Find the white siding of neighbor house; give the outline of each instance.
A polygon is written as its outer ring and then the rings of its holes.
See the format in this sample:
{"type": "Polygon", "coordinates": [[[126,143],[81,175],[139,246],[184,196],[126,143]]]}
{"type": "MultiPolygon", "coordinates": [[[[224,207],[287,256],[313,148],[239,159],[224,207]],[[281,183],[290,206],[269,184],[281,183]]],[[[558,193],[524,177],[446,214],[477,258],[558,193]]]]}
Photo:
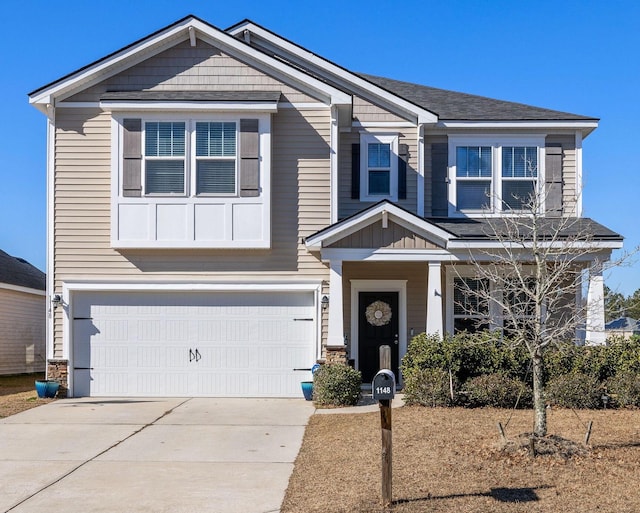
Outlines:
{"type": "Polygon", "coordinates": [[[179,44],[67,99],[71,102],[84,102],[97,101],[102,93],[109,91],[143,90],[162,91],[282,91],[283,101],[294,102],[310,102],[317,101],[306,94],[262,72],[198,39],[196,47],[191,47],[188,41],[179,44]]]}
{"type": "MultiPolygon", "coordinates": [[[[318,102],[315,109],[308,105],[314,100],[199,41],[195,49],[183,43],[67,101],[96,101],[102,91],[120,86],[136,89],[146,87],[167,90],[226,90],[230,89],[281,90],[284,95],[283,101],[301,101],[307,103],[302,110],[284,106],[272,117],[272,164],[271,169],[272,247],[264,250],[224,250],[202,249],[166,250],[114,250],[110,244],[111,174],[111,114],[96,108],[57,108],[56,117],[54,167],[54,292],[61,293],[63,283],[76,280],[97,281],[156,281],[169,280],[194,281],[261,282],[310,280],[319,281],[328,279],[327,267],[306,250],[302,238],[324,227],[330,222],[330,109],[318,102]]],[[[62,310],[57,309],[54,320],[54,358],[62,358],[62,310]]]]}
{"type": "Polygon", "coordinates": [[[4,288],[0,284],[0,375],[40,372],[44,370],[46,358],[45,348],[46,332],[46,303],[45,296],[38,294],[4,288]]]}

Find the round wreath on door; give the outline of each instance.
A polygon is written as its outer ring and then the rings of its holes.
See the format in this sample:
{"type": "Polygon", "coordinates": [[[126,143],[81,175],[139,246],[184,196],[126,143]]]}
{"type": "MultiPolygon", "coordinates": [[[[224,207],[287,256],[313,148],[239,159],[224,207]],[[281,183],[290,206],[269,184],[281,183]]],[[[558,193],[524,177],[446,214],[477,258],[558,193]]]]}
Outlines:
{"type": "Polygon", "coordinates": [[[392,317],[392,311],[390,305],[382,301],[378,300],[368,306],[365,311],[365,316],[368,323],[374,326],[383,326],[388,324],[392,317]]]}

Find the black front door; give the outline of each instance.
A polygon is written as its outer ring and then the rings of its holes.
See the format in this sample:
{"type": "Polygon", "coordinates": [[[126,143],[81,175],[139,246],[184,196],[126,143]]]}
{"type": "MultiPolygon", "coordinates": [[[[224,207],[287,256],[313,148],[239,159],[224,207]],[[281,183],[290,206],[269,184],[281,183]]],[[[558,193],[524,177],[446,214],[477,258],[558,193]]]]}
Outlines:
{"type": "Polygon", "coordinates": [[[391,348],[391,357],[392,369],[398,381],[399,347],[399,337],[398,292],[359,292],[358,322],[358,357],[359,369],[362,373],[363,383],[370,383],[379,369],[379,347],[388,344],[391,348]]]}

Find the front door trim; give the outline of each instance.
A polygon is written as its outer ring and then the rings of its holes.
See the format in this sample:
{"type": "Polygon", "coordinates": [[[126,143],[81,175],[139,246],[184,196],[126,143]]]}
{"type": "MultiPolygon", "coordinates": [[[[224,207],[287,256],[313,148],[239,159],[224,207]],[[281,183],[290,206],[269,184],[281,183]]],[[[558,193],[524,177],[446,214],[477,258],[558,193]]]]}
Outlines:
{"type": "MultiPolygon", "coordinates": [[[[359,310],[358,306],[359,292],[398,292],[399,338],[399,363],[407,350],[407,299],[406,294],[407,280],[350,280],[351,284],[351,329],[350,346],[351,354],[355,362],[355,368],[359,370],[359,351],[358,342],[359,338],[358,315],[359,310]]],[[[402,384],[402,376],[396,376],[397,383],[402,384]]]]}

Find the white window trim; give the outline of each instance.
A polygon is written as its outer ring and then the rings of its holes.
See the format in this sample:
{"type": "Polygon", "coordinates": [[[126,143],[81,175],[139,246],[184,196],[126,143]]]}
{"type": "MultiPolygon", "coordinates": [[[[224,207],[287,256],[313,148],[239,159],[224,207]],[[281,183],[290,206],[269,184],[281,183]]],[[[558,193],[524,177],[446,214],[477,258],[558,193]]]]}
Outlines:
{"type": "MultiPolygon", "coordinates": [[[[146,113],[139,116],[127,115],[117,119],[121,125],[124,118],[139,117],[142,123],[142,138],[141,142],[142,158],[141,175],[142,197],[185,197],[189,198],[208,197],[235,197],[239,196],[238,171],[238,162],[240,150],[240,141],[239,130],[241,118],[246,118],[247,114],[233,116],[215,113],[182,115],[178,114],[152,114],[146,113]],[[235,192],[226,194],[197,194],[197,182],[196,169],[197,163],[196,150],[196,122],[233,122],[236,126],[236,145],[235,168],[235,192]],[[146,192],[146,167],[147,157],[145,153],[146,122],[164,122],[184,122],[186,131],[185,138],[185,156],[181,158],[185,163],[185,189],[183,193],[165,194],[156,193],[150,194],[146,192]]],[[[122,183],[122,168],[119,172],[120,183],[122,183]]],[[[167,160],[172,159],[179,159],[178,157],[166,157],[167,160]]],[[[118,196],[122,197],[121,187],[118,191],[118,196]]],[[[223,160],[230,160],[232,157],[224,157],[223,160]]],[[[162,157],[153,157],[153,159],[165,159],[162,157]]],[[[256,116],[260,121],[262,125],[261,116],[256,116]]],[[[200,157],[206,160],[215,158],[200,157]]],[[[124,136],[120,128],[120,137],[124,136]]],[[[264,153],[260,147],[260,154],[264,153]]]]}
{"type": "Polygon", "coordinates": [[[522,215],[522,211],[503,209],[501,198],[502,184],[502,146],[526,146],[538,148],[538,165],[536,181],[536,192],[542,200],[539,206],[541,211],[544,212],[544,197],[542,193],[545,181],[545,134],[531,136],[517,136],[509,135],[479,136],[469,135],[449,136],[448,177],[449,186],[448,191],[449,217],[485,217],[511,215],[522,215]],[[457,210],[457,169],[456,162],[458,146],[491,146],[492,160],[492,171],[490,193],[490,208],[474,210],[457,210]]]}
{"type": "MultiPolygon", "coordinates": [[[[182,112],[158,112],[154,113],[132,110],[113,112],[111,118],[111,246],[115,248],[225,248],[246,248],[250,249],[271,247],[271,177],[272,167],[271,146],[272,124],[271,114],[262,112],[228,112],[220,113],[214,110],[186,114],[182,112]],[[196,120],[222,120],[259,119],[259,185],[260,195],[256,197],[244,197],[224,195],[219,196],[205,195],[194,196],[162,195],[144,195],[132,197],[123,197],[123,121],[130,118],[141,119],[141,122],[160,120],[178,121],[186,118],[196,120]],[[261,221],[263,235],[260,240],[237,240],[228,237],[220,241],[170,241],[166,242],[154,239],[156,206],[162,204],[185,205],[192,217],[196,205],[222,203],[230,215],[235,204],[258,204],[264,206],[261,221]],[[120,209],[121,205],[139,205],[148,209],[149,213],[147,221],[150,237],[132,241],[119,239],[120,209]]],[[[230,225],[225,228],[227,234],[231,234],[232,230],[230,225]]],[[[144,176],[140,177],[143,185],[144,176]]]]}
{"type": "Polygon", "coordinates": [[[391,201],[398,201],[398,146],[399,136],[397,133],[391,134],[384,134],[362,133],[360,136],[360,200],[376,202],[385,199],[391,201]],[[380,195],[369,194],[368,145],[372,143],[390,144],[391,148],[390,169],[390,195],[380,195]]]}

